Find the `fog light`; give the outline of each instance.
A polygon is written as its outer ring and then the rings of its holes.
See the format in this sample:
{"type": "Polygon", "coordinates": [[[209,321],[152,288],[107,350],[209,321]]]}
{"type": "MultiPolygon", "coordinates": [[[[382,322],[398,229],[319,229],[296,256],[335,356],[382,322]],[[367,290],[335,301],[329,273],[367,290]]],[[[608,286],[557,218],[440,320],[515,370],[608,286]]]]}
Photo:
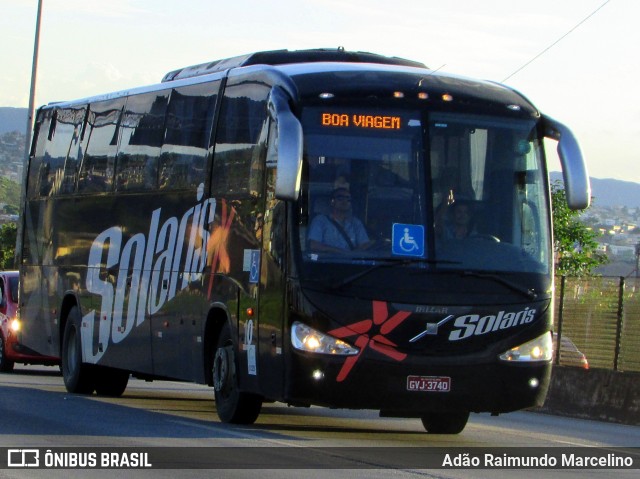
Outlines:
{"type": "Polygon", "coordinates": [[[534,389],[538,388],[539,384],[539,380],[536,378],[531,378],[529,381],[529,386],[533,389],[534,389]]]}
{"type": "Polygon", "coordinates": [[[322,380],[324,377],[324,373],[323,371],[316,369],[318,370],[314,370],[312,374],[313,379],[317,381],[322,380]]]}
{"type": "Polygon", "coordinates": [[[12,331],[16,332],[20,331],[21,327],[20,322],[18,319],[13,319],[15,320],[11,321],[10,327],[12,331]]]}

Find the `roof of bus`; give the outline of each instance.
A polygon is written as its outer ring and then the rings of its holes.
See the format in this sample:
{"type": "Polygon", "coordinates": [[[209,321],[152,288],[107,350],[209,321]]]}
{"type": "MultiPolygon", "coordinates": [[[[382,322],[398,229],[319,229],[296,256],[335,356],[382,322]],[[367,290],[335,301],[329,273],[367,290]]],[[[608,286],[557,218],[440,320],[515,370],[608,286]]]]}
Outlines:
{"type": "Polygon", "coordinates": [[[400,94],[414,96],[422,92],[431,100],[442,99],[444,95],[451,95],[457,101],[482,105],[498,105],[516,109],[516,115],[537,116],[538,112],[530,102],[516,91],[494,82],[478,80],[429,70],[423,64],[394,57],[385,57],[368,53],[319,50],[307,50],[296,52],[281,51],[273,52],[262,52],[177,70],[166,75],[162,83],[115,92],[78,100],[48,105],[52,108],[97,102],[127,96],[212,81],[228,75],[232,77],[258,75],[267,72],[272,72],[294,84],[299,98],[311,99],[322,93],[329,93],[333,95],[366,98],[400,94]],[[273,64],[258,63],[264,60],[273,64]]]}
{"type": "MultiPolygon", "coordinates": [[[[278,65],[273,68],[283,73],[285,77],[291,78],[297,88],[299,97],[308,100],[328,93],[337,98],[341,96],[351,98],[422,98],[431,102],[453,102],[471,108],[475,105],[484,110],[490,107],[498,114],[502,111],[518,116],[539,116],[539,112],[531,102],[518,92],[504,85],[490,81],[474,79],[462,76],[438,72],[422,67],[360,63],[318,63],[278,65]]],[[[230,76],[240,75],[241,70],[230,72],[230,76]]]]}
{"type": "Polygon", "coordinates": [[[229,69],[254,65],[277,65],[324,62],[368,63],[409,66],[427,68],[422,63],[397,57],[392,57],[366,52],[350,52],[341,47],[337,49],[314,49],[290,51],[286,50],[262,51],[225,59],[216,60],[209,62],[182,68],[169,72],[163,77],[163,82],[203,75],[216,72],[221,72],[229,69]]]}

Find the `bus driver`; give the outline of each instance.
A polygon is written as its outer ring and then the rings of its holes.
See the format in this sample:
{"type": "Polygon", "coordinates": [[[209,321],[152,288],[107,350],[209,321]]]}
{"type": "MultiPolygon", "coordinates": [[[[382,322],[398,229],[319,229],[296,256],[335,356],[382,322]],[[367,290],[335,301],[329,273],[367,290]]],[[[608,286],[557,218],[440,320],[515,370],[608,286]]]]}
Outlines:
{"type": "Polygon", "coordinates": [[[315,217],[309,228],[308,234],[309,246],[314,251],[320,251],[342,253],[354,250],[363,250],[368,248],[374,243],[369,238],[362,222],[352,215],[351,198],[350,191],[346,188],[337,188],[332,192],[330,201],[331,211],[329,215],[321,214],[315,217]]]}

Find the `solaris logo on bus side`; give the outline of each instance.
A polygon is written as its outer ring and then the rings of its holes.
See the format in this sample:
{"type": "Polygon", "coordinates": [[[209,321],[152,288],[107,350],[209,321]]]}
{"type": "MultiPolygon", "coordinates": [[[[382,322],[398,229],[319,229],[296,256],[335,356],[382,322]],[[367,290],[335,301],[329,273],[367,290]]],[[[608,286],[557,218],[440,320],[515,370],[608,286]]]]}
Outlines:
{"type": "Polygon", "coordinates": [[[354,345],[361,350],[358,354],[347,358],[336,379],[337,383],[345,380],[364,351],[368,347],[399,362],[404,360],[408,355],[396,349],[397,345],[384,336],[391,332],[403,322],[412,312],[399,311],[390,318],[387,303],[382,301],[372,301],[373,319],[367,319],[327,332],[332,336],[342,339],[357,335],[354,345]]]}

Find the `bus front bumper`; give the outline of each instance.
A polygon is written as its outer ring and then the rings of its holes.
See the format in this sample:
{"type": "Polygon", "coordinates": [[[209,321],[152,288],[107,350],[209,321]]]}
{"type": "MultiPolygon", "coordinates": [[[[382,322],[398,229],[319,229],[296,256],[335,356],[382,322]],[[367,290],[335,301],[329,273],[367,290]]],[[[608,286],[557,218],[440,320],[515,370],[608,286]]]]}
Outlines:
{"type": "Polygon", "coordinates": [[[513,363],[498,360],[484,361],[465,360],[458,358],[449,362],[441,360],[431,362],[427,359],[407,357],[401,362],[360,358],[350,361],[345,357],[340,358],[303,354],[294,351],[292,355],[290,380],[287,385],[285,401],[294,404],[308,404],[338,408],[379,410],[386,415],[400,417],[417,417],[427,412],[450,411],[461,411],[503,413],[543,405],[549,386],[551,373],[551,362],[513,363]]]}

